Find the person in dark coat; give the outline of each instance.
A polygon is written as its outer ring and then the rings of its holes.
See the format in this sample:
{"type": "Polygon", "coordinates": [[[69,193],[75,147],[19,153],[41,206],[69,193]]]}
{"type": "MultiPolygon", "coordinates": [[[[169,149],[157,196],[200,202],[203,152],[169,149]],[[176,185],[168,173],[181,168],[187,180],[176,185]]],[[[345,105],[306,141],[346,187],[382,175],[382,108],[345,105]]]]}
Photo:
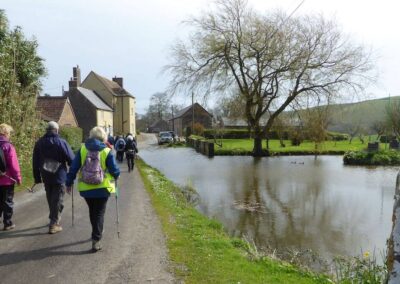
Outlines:
{"type": "Polygon", "coordinates": [[[126,142],[123,136],[117,136],[117,138],[115,142],[114,149],[116,150],[117,156],[117,160],[120,162],[124,161],[123,160],[125,148],[126,142]]]}
{"type": "Polygon", "coordinates": [[[126,139],[125,154],[127,160],[128,168],[128,172],[133,171],[134,166],[134,162],[136,154],[137,152],[138,154],[138,150],[135,138],[131,135],[128,135],[126,139]]]}
{"type": "Polygon", "coordinates": [[[58,124],[51,120],[48,124],[45,135],[38,140],[35,145],[33,155],[33,173],[35,184],[44,183],[49,210],[49,217],[50,221],[49,228],[49,234],[54,234],[63,230],[60,224],[61,217],[61,213],[63,209],[63,199],[65,192],[65,186],[67,171],[67,165],[70,166],[72,161],[74,158],[74,154],[69,144],[58,135],[59,128],[58,124]]]}

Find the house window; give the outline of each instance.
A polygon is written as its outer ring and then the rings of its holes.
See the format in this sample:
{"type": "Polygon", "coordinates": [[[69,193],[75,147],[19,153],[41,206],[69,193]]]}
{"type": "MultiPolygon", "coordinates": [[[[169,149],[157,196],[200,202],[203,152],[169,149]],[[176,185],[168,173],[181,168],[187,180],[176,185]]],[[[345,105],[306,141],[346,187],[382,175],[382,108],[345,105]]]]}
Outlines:
{"type": "Polygon", "coordinates": [[[134,110],[132,106],[131,108],[131,116],[135,115],[134,114],[134,110]]]}

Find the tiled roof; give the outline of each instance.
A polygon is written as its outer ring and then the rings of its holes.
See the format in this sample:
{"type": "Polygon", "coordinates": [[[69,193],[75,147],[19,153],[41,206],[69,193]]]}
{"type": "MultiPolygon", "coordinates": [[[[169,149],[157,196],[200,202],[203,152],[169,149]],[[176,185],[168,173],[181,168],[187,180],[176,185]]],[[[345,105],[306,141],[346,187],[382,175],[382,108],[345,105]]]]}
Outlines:
{"type": "MultiPolygon", "coordinates": [[[[191,105],[187,107],[186,107],[183,109],[179,111],[175,114],[174,115],[174,119],[178,118],[182,116],[192,108],[192,105],[191,105]]],[[[194,107],[196,107],[196,106],[201,108],[205,111],[211,116],[213,115],[211,114],[206,110],[199,104],[198,103],[194,103],[194,107]]]]}
{"type": "Polygon", "coordinates": [[[168,122],[164,120],[159,120],[150,125],[151,129],[152,128],[158,127],[166,125],[168,126],[168,122]]]}
{"type": "Polygon", "coordinates": [[[100,75],[92,71],[92,72],[103,84],[106,88],[107,88],[117,96],[122,96],[126,95],[128,96],[135,97],[132,95],[123,88],[124,87],[119,86],[119,84],[100,75]]]}
{"type": "Polygon", "coordinates": [[[57,122],[60,118],[66,102],[67,102],[67,97],[61,96],[56,97],[54,96],[47,96],[43,97],[38,97],[37,100],[36,108],[41,114],[44,119],[47,120],[49,119],[57,122]]]}
{"type": "Polygon", "coordinates": [[[184,108],[179,111],[175,114],[174,113],[174,118],[176,118],[180,117],[184,114],[190,109],[191,109],[192,106],[191,105],[189,106],[184,108]]]}
{"type": "Polygon", "coordinates": [[[86,98],[88,99],[90,103],[98,109],[110,111],[113,111],[111,107],[106,104],[93,90],[91,90],[81,87],[77,87],[78,91],[86,98]]]}

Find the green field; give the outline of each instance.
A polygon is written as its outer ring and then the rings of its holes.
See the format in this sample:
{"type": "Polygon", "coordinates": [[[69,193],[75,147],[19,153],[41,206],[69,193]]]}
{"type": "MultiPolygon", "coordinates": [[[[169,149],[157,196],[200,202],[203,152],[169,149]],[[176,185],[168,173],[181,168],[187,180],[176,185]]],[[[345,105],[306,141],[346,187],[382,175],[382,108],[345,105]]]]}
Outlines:
{"type": "MultiPolygon", "coordinates": [[[[315,142],[305,141],[299,146],[292,146],[289,140],[284,140],[285,147],[280,146],[279,140],[269,140],[269,150],[272,155],[305,154],[343,154],[347,151],[357,151],[367,149],[368,138],[363,145],[359,138],[354,138],[351,144],[347,141],[325,141],[319,145],[317,151],[315,151],[315,142]]],[[[216,144],[214,145],[215,155],[250,155],[252,151],[254,142],[253,139],[223,139],[216,142],[222,142],[222,148],[216,144]]],[[[381,149],[385,149],[386,145],[383,143],[380,144],[381,149]]],[[[263,144],[263,149],[266,150],[266,142],[264,139],[263,144]]]]}

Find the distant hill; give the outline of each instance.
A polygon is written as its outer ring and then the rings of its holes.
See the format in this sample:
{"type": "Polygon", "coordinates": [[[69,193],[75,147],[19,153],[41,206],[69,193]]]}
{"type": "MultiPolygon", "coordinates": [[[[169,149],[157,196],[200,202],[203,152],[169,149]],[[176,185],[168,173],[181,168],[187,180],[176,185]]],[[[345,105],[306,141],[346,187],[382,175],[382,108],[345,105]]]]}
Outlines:
{"type": "Polygon", "coordinates": [[[355,103],[341,104],[332,105],[331,112],[331,122],[328,128],[331,131],[344,132],[348,132],[349,125],[361,125],[364,130],[363,132],[366,134],[375,134],[373,130],[371,129],[373,124],[378,121],[384,121],[386,118],[386,109],[390,102],[396,101],[400,101],[400,95],[395,97],[389,97],[364,101],[355,103]]]}

